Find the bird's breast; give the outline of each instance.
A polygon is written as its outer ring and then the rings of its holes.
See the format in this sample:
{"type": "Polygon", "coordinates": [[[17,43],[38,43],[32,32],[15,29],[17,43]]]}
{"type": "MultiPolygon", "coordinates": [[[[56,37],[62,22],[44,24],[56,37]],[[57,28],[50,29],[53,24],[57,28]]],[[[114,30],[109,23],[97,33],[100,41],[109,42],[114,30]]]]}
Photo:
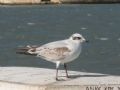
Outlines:
{"type": "Polygon", "coordinates": [[[76,57],[77,59],[81,52],[81,47],[73,47],[75,48],[71,48],[71,52],[72,51],[69,56],[64,59],[62,63],[67,63],[72,61],[76,59],[76,57]]]}

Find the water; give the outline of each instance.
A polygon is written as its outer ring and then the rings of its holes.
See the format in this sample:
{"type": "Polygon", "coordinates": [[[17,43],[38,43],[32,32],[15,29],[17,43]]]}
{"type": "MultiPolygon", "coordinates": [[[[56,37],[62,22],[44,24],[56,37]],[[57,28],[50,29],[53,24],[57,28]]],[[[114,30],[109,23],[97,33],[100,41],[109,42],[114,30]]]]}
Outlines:
{"type": "Polygon", "coordinates": [[[39,6],[41,5],[35,6],[0,6],[0,66],[17,66],[30,67],[51,68],[55,68],[54,64],[41,59],[30,56],[20,55],[15,53],[17,47],[24,46],[29,45],[27,44],[36,45],[34,44],[40,45],[44,44],[48,42],[54,41],[67,38],[68,37],[72,34],[77,32],[83,34],[84,37],[90,41],[88,44],[84,44],[82,52],[79,58],[71,63],[69,63],[69,70],[81,71],[85,72],[100,73],[114,75],[120,75],[120,41],[120,5],[118,4],[109,4],[111,5],[103,4],[97,4],[91,5],[83,4],[81,5],[45,5],[39,6]]]}

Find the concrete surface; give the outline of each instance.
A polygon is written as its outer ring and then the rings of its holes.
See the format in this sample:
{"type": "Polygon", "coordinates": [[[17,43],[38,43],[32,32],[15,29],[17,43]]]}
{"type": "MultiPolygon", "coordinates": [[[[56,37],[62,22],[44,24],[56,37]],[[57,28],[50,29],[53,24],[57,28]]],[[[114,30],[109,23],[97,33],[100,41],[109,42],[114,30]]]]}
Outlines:
{"type": "Polygon", "coordinates": [[[33,67],[0,67],[0,90],[120,90],[120,76],[115,76],[103,74],[97,73],[77,72],[79,71],[68,71],[70,78],[66,78],[65,76],[65,72],[64,70],[60,70],[59,73],[59,77],[60,81],[56,81],[55,78],[55,70],[53,69],[35,68],[33,67]]]}

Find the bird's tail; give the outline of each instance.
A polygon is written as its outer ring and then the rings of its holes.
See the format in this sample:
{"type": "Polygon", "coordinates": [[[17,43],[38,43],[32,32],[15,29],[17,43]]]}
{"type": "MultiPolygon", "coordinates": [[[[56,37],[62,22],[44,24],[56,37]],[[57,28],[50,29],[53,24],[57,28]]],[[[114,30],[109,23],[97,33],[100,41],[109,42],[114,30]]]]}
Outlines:
{"type": "Polygon", "coordinates": [[[17,48],[16,53],[18,54],[22,54],[35,56],[38,54],[34,53],[30,53],[33,52],[36,50],[36,46],[25,46],[27,47],[23,47],[17,48]]]}

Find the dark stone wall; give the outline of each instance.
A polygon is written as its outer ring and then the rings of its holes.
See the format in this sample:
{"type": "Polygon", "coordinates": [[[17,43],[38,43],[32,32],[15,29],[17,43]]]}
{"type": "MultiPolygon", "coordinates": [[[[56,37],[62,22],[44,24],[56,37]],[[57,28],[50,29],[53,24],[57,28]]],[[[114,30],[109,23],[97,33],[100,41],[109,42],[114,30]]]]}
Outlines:
{"type": "Polygon", "coordinates": [[[120,3],[120,0],[59,0],[63,3],[120,3]]]}
{"type": "Polygon", "coordinates": [[[120,3],[120,0],[0,0],[0,4],[2,5],[3,4],[12,4],[10,5],[15,4],[53,4],[57,3],[62,4],[60,3],[67,4],[65,3],[72,4],[81,4],[84,3],[82,4],[87,3],[85,4],[89,3],[93,3],[91,4],[96,3],[100,4],[101,2],[101,4],[104,3],[120,3]]]}

